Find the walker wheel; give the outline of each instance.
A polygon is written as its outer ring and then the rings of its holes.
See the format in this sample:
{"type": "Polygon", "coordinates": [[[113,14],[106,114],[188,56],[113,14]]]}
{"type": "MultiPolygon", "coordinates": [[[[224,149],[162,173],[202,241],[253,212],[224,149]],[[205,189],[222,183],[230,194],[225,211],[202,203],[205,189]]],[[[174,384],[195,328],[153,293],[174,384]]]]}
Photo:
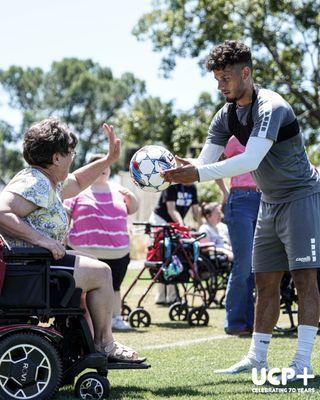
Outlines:
{"type": "Polygon", "coordinates": [[[209,315],[205,307],[203,306],[199,306],[201,307],[196,307],[192,308],[188,314],[188,322],[190,326],[207,326],[209,321],[209,315]]]}
{"type": "Polygon", "coordinates": [[[150,326],[151,322],[151,318],[150,314],[144,309],[142,308],[138,308],[134,310],[129,314],[129,322],[131,327],[136,328],[142,327],[146,327],[150,326]]]}
{"type": "Polygon", "coordinates": [[[128,321],[129,315],[130,314],[132,310],[128,305],[124,304],[122,307],[121,311],[121,315],[122,315],[124,321],[128,321]]]}
{"type": "Polygon", "coordinates": [[[169,309],[169,316],[170,320],[175,321],[186,321],[188,316],[188,308],[187,304],[182,304],[181,302],[177,302],[173,304],[172,304],[169,309]]]}

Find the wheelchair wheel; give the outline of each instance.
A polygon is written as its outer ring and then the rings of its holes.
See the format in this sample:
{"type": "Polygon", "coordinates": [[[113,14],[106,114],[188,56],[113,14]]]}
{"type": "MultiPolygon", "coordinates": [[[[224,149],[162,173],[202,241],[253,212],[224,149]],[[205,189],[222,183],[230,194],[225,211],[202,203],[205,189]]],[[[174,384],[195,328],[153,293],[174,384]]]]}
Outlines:
{"type": "Polygon", "coordinates": [[[282,313],[287,315],[289,320],[286,324],[277,324],[274,329],[277,332],[290,335],[291,334],[297,332],[298,326],[297,314],[298,314],[297,306],[296,302],[290,302],[286,303],[281,307],[282,313]]]}
{"type": "Polygon", "coordinates": [[[200,255],[197,261],[197,264],[199,277],[206,292],[206,306],[208,306],[215,301],[216,296],[218,288],[218,281],[217,272],[215,267],[211,261],[207,257],[200,255]]]}
{"type": "Polygon", "coordinates": [[[124,321],[128,321],[129,315],[130,314],[132,310],[131,309],[128,305],[124,304],[122,307],[121,311],[121,315],[122,315],[124,321]]]}
{"type": "Polygon", "coordinates": [[[201,307],[195,307],[191,309],[187,316],[188,322],[190,326],[207,326],[209,321],[209,315],[205,307],[203,306],[199,306],[201,307]]]}
{"type": "Polygon", "coordinates": [[[131,327],[136,328],[143,327],[141,326],[146,327],[150,326],[151,322],[151,317],[150,315],[145,309],[141,308],[137,308],[130,313],[129,318],[129,322],[131,327]]]}
{"type": "Polygon", "coordinates": [[[62,366],[59,354],[53,345],[46,339],[38,335],[29,333],[21,333],[11,335],[0,342],[0,398],[9,400],[14,399],[32,399],[43,400],[52,398],[59,387],[62,375],[62,366]]]}
{"type": "Polygon", "coordinates": [[[110,394],[110,385],[108,379],[102,376],[97,373],[87,373],[81,376],[80,376],[76,383],[75,388],[75,396],[80,399],[87,400],[98,400],[108,398],[110,394]]]}
{"type": "Polygon", "coordinates": [[[180,302],[175,302],[177,303],[172,304],[169,309],[169,316],[170,320],[175,321],[185,321],[187,320],[188,312],[188,308],[187,304],[184,304],[180,302]]]}
{"type": "Polygon", "coordinates": [[[280,289],[281,297],[280,301],[282,314],[287,315],[288,319],[287,323],[284,323],[283,318],[279,318],[280,320],[275,328],[275,331],[285,334],[291,334],[297,331],[298,321],[297,322],[298,308],[298,298],[295,286],[292,279],[290,273],[285,273],[281,281],[280,289]]]}

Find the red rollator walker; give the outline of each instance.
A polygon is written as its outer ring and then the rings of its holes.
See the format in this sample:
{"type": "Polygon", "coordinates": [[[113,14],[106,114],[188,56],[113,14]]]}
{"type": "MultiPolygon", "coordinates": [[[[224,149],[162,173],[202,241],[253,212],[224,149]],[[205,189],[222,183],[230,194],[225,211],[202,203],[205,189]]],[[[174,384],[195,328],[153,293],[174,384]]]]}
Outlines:
{"type": "Polygon", "coordinates": [[[192,235],[189,228],[176,223],[160,224],[154,224],[137,221],[134,225],[144,226],[145,233],[153,239],[153,245],[149,247],[146,260],[143,267],[139,272],[123,296],[122,301],[122,315],[134,328],[147,327],[151,324],[151,315],[142,305],[147,295],[156,282],[168,285],[175,285],[177,301],[169,307],[169,318],[173,321],[187,321],[192,326],[208,326],[209,316],[207,310],[212,298],[210,291],[215,290],[216,280],[216,272],[211,263],[199,254],[199,240],[205,237],[205,233],[192,235]],[[139,280],[144,280],[143,275],[146,270],[149,271],[151,280],[139,300],[136,308],[131,309],[125,301],[139,280]]]}

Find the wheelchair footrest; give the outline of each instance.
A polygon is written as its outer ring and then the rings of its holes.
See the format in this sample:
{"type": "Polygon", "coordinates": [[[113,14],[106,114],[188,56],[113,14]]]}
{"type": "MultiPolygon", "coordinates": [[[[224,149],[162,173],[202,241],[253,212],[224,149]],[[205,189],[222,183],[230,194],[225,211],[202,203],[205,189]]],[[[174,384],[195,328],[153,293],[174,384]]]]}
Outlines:
{"type": "Polygon", "coordinates": [[[105,356],[100,353],[93,353],[85,356],[77,362],[73,364],[71,368],[67,369],[64,373],[64,384],[71,384],[74,378],[86,369],[94,369],[98,370],[102,374],[107,374],[108,369],[107,360],[105,356]]]}
{"type": "Polygon", "coordinates": [[[143,363],[131,363],[119,362],[115,362],[113,363],[108,363],[108,368],[109,370],[122,369],[147,369],[151,367],[149,364],[143,363]]]}

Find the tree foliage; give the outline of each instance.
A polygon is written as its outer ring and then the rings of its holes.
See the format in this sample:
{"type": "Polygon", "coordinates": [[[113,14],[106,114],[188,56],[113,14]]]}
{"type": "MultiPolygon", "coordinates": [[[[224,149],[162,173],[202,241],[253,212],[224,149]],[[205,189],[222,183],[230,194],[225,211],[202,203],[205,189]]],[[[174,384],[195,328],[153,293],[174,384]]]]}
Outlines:
{"type": "Polygon", "coordinates": [[[124,113],[120,113],[119,120],[119,124],[124,132],[125,142],[134,144],[136,147],[140,147],[150,144],[162,144],[172,150],[173,148],[173,140],[172,133],[175,128],[175,121],[176,117],[173,108],[172,102],[163,102],[157,97],[150,97],[140,98],[136,100],[128,112],[124,113]]]}
{"type": "Polygon", "coordinates": [[[136,100],[128,112],[124,113],[120,113],[118,121],[122,131],[124,132],[125,143],[129,143],[133,146],[137,148],[150,144],[158,144],[163,145],[176,154],[183,156],[187,155],[196,156],[198,152],[198,148],[202,146],[207,134],[208,126],[212,118],[212,111],[213,105],[211,97],[208,93],[202,93],[199,98],[197,103],[192,109],[187,112],[175,111],[172,102],[162,102],[158,97],[147,97],[136,100]]]}
{"type": "Polygon", "coordinates": [[[240,39],[252,47],[255,62],[254,67],[255,81],[282,94],[293,107],[300,120],[304,132],[310,143],[318,141],[318,129],[320,121],[320,95],[319,91],[320,73],[319,67],[320,55],[320,2],[311,0],[166,0],[154,0],[152,11],[143,15],[139,20],[133,32],[139,40],[152,40],[153,50],[163,52],[162,69],[167,76],[175,66],[177,57],[190,57],[197,58],[202,66],[204,57],[213,46],[228,39],[240,39]]]}
{"type": "Polygon", "coordinates": [[[18,66],[12,66],[7,70],[0,72],[0,82],[4,90],[8,93],[11,107],[19,109],[22,113],[23,121],[21,128],[20,138],[23,130],[33,122],[51,116],[58,117],[69,125],[79,137],[78,151],[79,155],[75,161],[75,167],[83,164],[89,151],[106,151],[106,141],[101,128],[103,121],[113,122],[119,110],[129,106],[134,99],[142,95],[145,90],[144,82],[138,79],[131,73],[125,73],[119,78],[114,77],[111,70],[89,60],[82,60],[74,58],[68,58],[53,63],[49,71],[45,72],[39,68],[30,68],[24,69],[18,66]]]}
{"type": "Polygon", "coordinates": [[[183,155],[187,155],[194,157],[198,156],[199,150],[202,147],[207,135],[209,125],[212,119],[214,106],[210,94],[206,93],[202,93],[199,98],[195,106],[187,112],[183,112],[178,115],[175,122],[176,127],[172,135],[173,145],[173,149],[176,154],[183,155]]]}
{"type": "Polygon", "coordinates": [[[218,185],[211,181],[212,182],[202,182],[197,184],[197,186],[198,200],[200,204],[204,202],[208,203],[209,202],[217,202],[221,203],[223,199],[223,197],[219,189],[218,185]]]}
{"type": "Polygon", "coordinates": [[[23,162],[20,151],[13,147],[14,143],[16,143],[18,138],[14,131],[13,127],[4,121],[0,121],[0,175],[1,181],[7,181],[15,172],[23,167],[23,162]]]}

